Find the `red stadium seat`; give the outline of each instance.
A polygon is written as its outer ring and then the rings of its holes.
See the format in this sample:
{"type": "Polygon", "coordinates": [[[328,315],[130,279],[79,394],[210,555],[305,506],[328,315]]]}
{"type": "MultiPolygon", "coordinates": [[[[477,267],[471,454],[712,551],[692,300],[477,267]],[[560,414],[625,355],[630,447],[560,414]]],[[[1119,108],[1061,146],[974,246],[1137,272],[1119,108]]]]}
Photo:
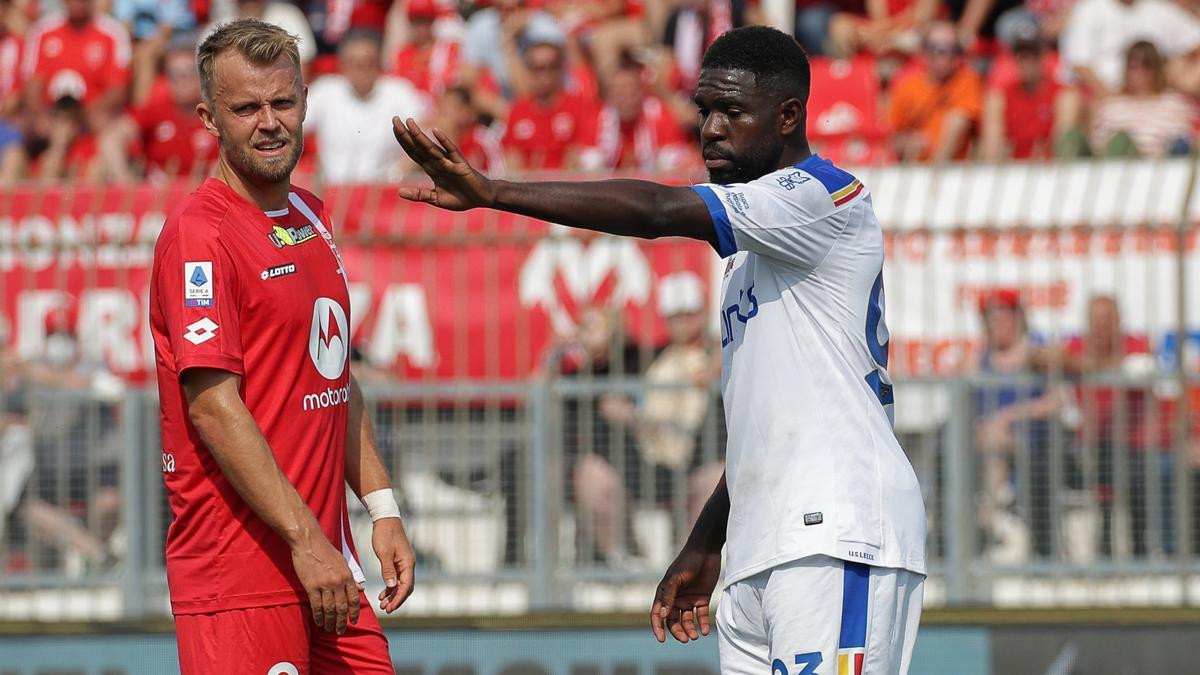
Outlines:
{"type": "Polygon", "coordinates": [[[811,62],[812,72],[808,116],[808,131],[810,139],[818,141],[842,140],[853,137],[876,139],[885,135],[879,114],[880,84],[874,59],[866,55],[844,60],[814,57],[811,62]]]}

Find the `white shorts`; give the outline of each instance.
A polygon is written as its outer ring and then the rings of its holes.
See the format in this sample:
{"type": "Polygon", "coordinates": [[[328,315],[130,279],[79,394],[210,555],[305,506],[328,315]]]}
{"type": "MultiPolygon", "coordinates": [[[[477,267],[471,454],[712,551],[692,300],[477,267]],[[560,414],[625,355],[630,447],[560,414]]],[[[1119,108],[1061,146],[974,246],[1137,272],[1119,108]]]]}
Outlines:
{"type": "Polygon", "coordinates": [[[776,567],[730,585],[722,593],[716,619],[719,638],[720,669],[723,675],[902,675],[908,670],[921,616],[924,576],[907,570],[877,567],[823,556],[812,556],[776,567]]]}

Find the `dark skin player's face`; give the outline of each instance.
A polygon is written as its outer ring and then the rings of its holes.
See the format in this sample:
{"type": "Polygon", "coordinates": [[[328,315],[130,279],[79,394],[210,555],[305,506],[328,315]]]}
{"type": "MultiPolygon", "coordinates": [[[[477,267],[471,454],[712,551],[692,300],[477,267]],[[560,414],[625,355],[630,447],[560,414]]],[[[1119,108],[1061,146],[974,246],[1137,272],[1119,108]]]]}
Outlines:
{"type": "Polygon", "coordinates": [[[771,86],[756,86],[756,77],[747,71],[714,69],[701,72],[694,100],[701,116],[701,149],[711,182],[724,184],[749,181],[781,168],[787,137],[803,131],[804,107],[796,98],[785,99],[771,86]]]}

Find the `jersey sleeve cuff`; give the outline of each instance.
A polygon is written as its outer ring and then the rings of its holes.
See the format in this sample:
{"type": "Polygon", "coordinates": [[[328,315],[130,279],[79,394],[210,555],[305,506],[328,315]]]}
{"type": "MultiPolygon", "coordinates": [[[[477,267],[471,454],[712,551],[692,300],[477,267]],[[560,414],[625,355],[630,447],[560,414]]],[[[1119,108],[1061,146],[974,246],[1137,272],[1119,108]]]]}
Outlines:
{"type": "Polygon", "coordinates": [[[241,359],[219,354],[208,354],[204,355],[193,355],[176,358],[176,372],[180,377],[187,370],[193,368],[209,368],[227,371],[240,376],[244,376],[244,365],[241,359]]]}
{"type": "Polygon", "coordinates": [[[701,185],[694,185],[690,188],[697,193],[706,204],[716,232],[716,241],[713,246],[717,253],[723,258],[733,255],[737,250],[731,223],[723,203],[711,188],[701,185]]]}

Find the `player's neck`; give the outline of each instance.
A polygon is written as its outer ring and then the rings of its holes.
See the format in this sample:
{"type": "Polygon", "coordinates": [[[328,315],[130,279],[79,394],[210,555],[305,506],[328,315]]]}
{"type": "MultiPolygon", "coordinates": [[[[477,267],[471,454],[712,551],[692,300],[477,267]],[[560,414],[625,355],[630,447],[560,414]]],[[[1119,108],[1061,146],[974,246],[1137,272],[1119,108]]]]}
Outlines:
{"type": "Polygon", "coordinates": [[[782,169],[787,167],[794,166],[807,159],[813,154],[806,140],[805,140],[794,146],[786,146],[780,157],[780,164],[776,169],[782,169]]]}
{"type": "Polygon", "coordinates": [[[225,183],[238,194],[264,211],[275,211],[287,208],[290,188],[290,179],[270,184],[258,183],[248,179],[240,174],[222,160],[219,160],[215,178],[225,183]]]}

